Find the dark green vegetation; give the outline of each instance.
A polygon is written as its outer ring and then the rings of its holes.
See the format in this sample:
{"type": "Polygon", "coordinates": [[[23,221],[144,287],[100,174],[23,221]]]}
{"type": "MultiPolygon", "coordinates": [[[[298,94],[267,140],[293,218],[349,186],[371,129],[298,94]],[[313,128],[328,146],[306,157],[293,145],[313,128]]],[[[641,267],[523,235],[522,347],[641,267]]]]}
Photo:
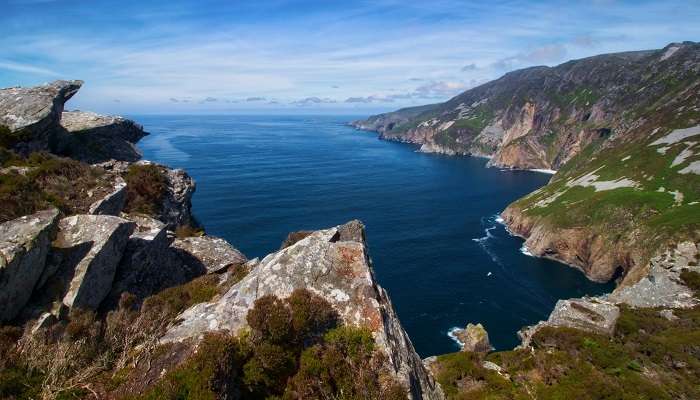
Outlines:
{"type": "Polygon", "coordinates": [[[383,369],[384,357],[376,351],[371,333],[366,329],[342,326],[335,311],[325,300],[305,290],[297,290],[285,301],[269,295],[258,299],[246,318],[251,330],[237,337],[224,332],[211,332],[198,344],[188,343],[171,352],[172,345],[160,345],[159,339],[175,316],[193,304],[208,301],[221,292],[217,276],[204,276],[178,287],[170,288],[148,298],[139,306],[130,294],[123,294],[117,309],[104,315],[86,311],[73,311],[66,320],[32,335],[16,327],[1,327],[0,332],[0,398],[23,399],[38,398],[75,399],[93,396],[130,399],[214,399],[225,398],[258,399],[280,398],[289,399],[406,399],[405,391],[383,369]],[[158,368],[167,369],[167,374],[160,376],[158,368]],[[157,366],[155,376],[151,376],[152,366],[157,366]]]}
{"type": "Polygon", "coordinates": [[[166,374],[155,386],[138,398],[145,399],[205,399],[228,398],[259,399],[281,398],[288,399],[323,399],[328,398],[351,399],[406,399],[404,389],[395,383],[382,371],[381,356],[374,351],[374,341],[369,331],[364,329],[340,326],[337,314],[325,300],[304,290],[297,290],[285,301],[269,295],[257,300],[247,317],[251,330],[246,335],[236,337],[223,333],[209,334],[199,346],[195,354],[186,361],[166,374]]]}
{"type": "Polygon", "coordinates": [[[26,157],[22,157],[9,150],[0,148],[0,159],[2,171],[0,177],[0,222],[6,221],[44,209],[51,207],[57,207],[65,215],[87,212],[88,206],[107,190],[108,182],[104,179],[102,170],[71,159],[59,157],[46,153],[33,153],[26,157]]]}
{"type": "Polygon", "coordinates": [[[451,399],[642,399],[694,399],[700,397],[700,358],[700,307],[686,310],[673,310],[678,319],[671,321],[660,315],[658,309],[623,309],[613,338],[569,328],[544,328],[535,335],[533,342],[534,352],[527,350],[504,351],[490,354],[485,358],[503,368],[502,374],[483,368],[481,358],[474,354],[464,352],[440,356],[436,367],[438,379],[451,399]]]}
{"type": "Polygon", "coordinates": [[[131,165],[124,177],[127,184],[127,197],[125,207],[125,212],[134,212],[154,216],[160,213],[163,199],[167,192],[167,179],[161,167],[149,163],[144,165],[131,165]]]}
{"type": "Polygon", "coordinates": [[[207,275],[193,280],[181,286],[166,289],[159,293],[146,299],[139,308],[134,297],[127,293],[122,295],[117,309],[102,316],[90,311],[73,310],[66,320],[31,335],[20,328],[7,326],[0,329],[0,398],[31,399],[37,397],[63,399],[83,398],[93,393],[108,393],[126,382],[124,375],[140,363],[147,363],[157,355],[158,341],[173,318],[191,305],[210,300],[219,293],[218,276],[207,275]]]}

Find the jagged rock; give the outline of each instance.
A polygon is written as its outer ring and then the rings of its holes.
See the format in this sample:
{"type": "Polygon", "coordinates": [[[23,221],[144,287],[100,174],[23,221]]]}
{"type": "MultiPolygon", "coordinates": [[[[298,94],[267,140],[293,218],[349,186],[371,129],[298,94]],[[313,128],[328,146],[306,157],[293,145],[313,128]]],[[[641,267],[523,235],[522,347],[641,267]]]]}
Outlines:
{"type": "Polygon", "coordinates": [[[305,238],[313,233],[313,231],[308,231],[304,230],[302,231],[297,231],[289,233],[281,245],[280,250],[288,247],[305,238]]]}
{"type": "Polygon", "coordinates": [[[521,347],[529,347],[531,340],[535,333],[545,326],[574,328],[590,332],[607,335],[613,335],[615,326],[620,314],[619,307],[600,298],[594,297],[592,298],[578,298],[558,301],[555,306],[547,321],[541,322],[533,326],[527,327],[517,333],[522,341],[521,347]]]}
{"type": "Polygon", "coordinates": [[[103,198],[93,203],[89,208],[88,214],[99,215],[109,215],[118,216],[121,212],[124,206],[126,198],[126,182],[120,176],[116,176],[113,185],[113,190],[103,198]]]}
{"type": "Polygon", "coordinates": [[[201,236],[197,237],[189,237],[182,239],[175,239],[172,245],[176,252],[184,263],[195,268],[203,268],[208,273],[218,273],[226,270],[229,266],[244,264],[247,260],[245,256],[223,239],[212,236],[201,236]]]}
{"type": "Polygon", "coordinates": [[[127,292],[135,296],[139,301],[165,288],[182,284],[205,272],[203,268],[195,269],[184,264],[170,246],[171,242],[165,224],[155,219],[140,215],[122,215],[123,217],[136,223],[136,228],[129,238],[123,255],[117,267],[113,284],[104,306],[108,309],[114,308],[118,303],[121,294],[127,292]]]}
{"type": "Polygon", "coordinates": [[[75,111],[67,111],[62,114],[61,124],[65,129],[65,133],[61,135],[56,145],[55,151],[59,154],[90,163],[99,163],[112,159],[116,160],[133,162],[141,159],[141,154],[134,144],[147,134],[141,126],[132,121],[119,116],[103,116],[91,112],[75,111]]]}
{"type": "Polygon", "coordinates": [[[190,177],[188,173],[181,169],[167,169],[168,192],[165,199],[163,207],[163,212],[160,219],[167,224],[171,229],[178,226],[188,225],[192,226],[196,225],[192,216],[191,209],[191,198],[195,191],[196,187],[194,179],[190,177]]]}
{"type": "Polygon", "coordinates": [[[609,301],[620,304],[625,304],[635,307],[644,307],[689,308],[699,304],[694,291],[683,284],[680,278],[681,271],[686,268],[700,271],[696,265],[688,265],[697,262],[698,253],[697,246],[694,242],[687,241],[679,244],[674,248],[668,250],[662,254],[651,259],[648,273],[637,282],[632,285],[619,287],[607,297],[609,301]]]}
{"type": "Polygon", "coordinates": [[[55,265],[55,273],[47,279],[40,303],[45,303],[58,299],[68,308],[97,309],[111,289],[116,270],[126,246],[128,239],[135,227],[134,223],[115,216],[89,215],[75,215],[61,220],[59,224],[59,232],[52,248],[52,261],[55,265]]]}
{"type": "Polygon", "coordinates": [[[479,323],[475,325],[470,323],[463,329],[457,330],[453,333],[462,345],[461,351],[466,351],[470,352],[483,353],[491,351],[492,347],[489,340],[487,330],[479,323]]]}
{"type": "Polygon", "coordinates": [[[178,322],[163,337],[162,342],[176,342],[201,337],[206,331],[225,330],[236,333],[247,327],[246,316],[257,298],[269,294],[283,298],[288,297],[296,288],[304,288],[321,296],[331,303],[346,324],[366,327],[372,331],[379,350],[386,354],[390,368],[395,374],[410,390],[410,396],[414,399],[434,399],[443,398],[441,390],[426,370],[401,325],[385,291],[376,284],[364,241],[344,240],[341,232],[357,232],[360,223],[354,222],[352,227],[339,227],[318,231],[290,246],[267,256],[244,278],[216,301],[196,305],[182,313],[178,318],[178,322]]]}
{"type": "Polygon", "coordinates": [[[54,209],[39,212],[0,224],[0,322],[5,322],[15,317],[28,301],[45,268],[45,264],[51,241],[56,233],[59,211],[54,209]]]}
{"type": "Polygon", "coordinates": [[[60,127],[59,123],[65,102],[73,96],[84,83],[78,80],[70,81],[59,80],[42,86],[26,88],[19,87],[0,89],[0,126],[6,126],[22,143],[16,144],[21,152],[27,153],[31,151],[49,150],[51,136],[60,127]]]}

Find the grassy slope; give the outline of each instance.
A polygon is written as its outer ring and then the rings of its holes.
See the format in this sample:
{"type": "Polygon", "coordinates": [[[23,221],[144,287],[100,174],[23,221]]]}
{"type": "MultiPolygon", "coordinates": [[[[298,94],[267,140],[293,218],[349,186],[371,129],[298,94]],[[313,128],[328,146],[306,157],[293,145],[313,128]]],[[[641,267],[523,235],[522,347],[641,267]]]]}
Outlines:
{"type": "MultiPolygon", "coordinates": [[[[678,319],[670,321],[661,316],[656,309],[623,309],[614,336],[608,337],[568,328],[546,328],[537,333],[533,342],[534,351],[518,350],[491,353],[485,359],[503,367],[503,374],[482,367],[482,357],[471,353],[461,352],[439,356],[436,367],[438,380],[450,399],[656,399],[691,399],[700,397],[700,360],[700,306],[692,309],[673,311],[678,319]]],[[[700,284],[700,273],[690,272],[685,274],[686,282],[697,289],[700,284]]]]}

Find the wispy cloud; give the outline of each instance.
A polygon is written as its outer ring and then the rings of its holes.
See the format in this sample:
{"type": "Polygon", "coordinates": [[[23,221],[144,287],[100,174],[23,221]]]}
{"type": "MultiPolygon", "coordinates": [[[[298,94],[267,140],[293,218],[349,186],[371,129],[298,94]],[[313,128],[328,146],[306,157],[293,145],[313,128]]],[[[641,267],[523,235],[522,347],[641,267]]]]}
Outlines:
{"type": "Polygon", "coordinates": [[[116,106],[110,99],[120,99],[118,110],[145,112],[173,109],[184,110],[247,108],[296,104],[311,107],[356,107],[365,104],[389,108],[445,100],[474,84],[496,78],[510,69],[542,64],[552,65],[566,60],[606,52],[662,47],[669,42],[700,39],[700,3],[674,0],[664,2],[619,0],[605,4],[548,0],[524,4],[518,0],[508,0],[488,3],[454,0],[436,0],[429,4],[418,0],[391,0],[331,2],[307,2],[300,0],[262,0],[254,2],[222,2],[214,0],[187,0],[179,2],[123,0],[117,8],[107,3],[49,2],[37,7],[23,1],[13,0],[0,16],[0,86],[29,85],[56,78],[84,79],[86,84],[70,106],[110,111],[116,106]],[[79,16],[80,24],[65,24],[79,16]]]}

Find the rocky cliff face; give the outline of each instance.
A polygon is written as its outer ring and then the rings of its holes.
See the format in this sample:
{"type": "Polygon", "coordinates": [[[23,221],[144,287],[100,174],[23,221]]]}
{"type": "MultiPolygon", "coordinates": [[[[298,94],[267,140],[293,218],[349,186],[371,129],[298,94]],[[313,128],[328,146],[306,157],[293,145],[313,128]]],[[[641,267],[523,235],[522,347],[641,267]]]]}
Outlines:
{"type": "Polygon", "coordinates": [[[672,101],[691,87],[697,87],[700,68],[700,45],[692,42],[670,44],[661,50],[609,54],[571,61],[555,67],[535,67],[511,72],[496,80],[467,91],[444,103],[383,114],[352,123],[356,128],[380,132],[381,138],[419,144],[422,151],[449,154],[466,154],[491,157],[489,165],[507,168],[532,169],[558,169],[592,143],[612,137],[634,134],[636,126],[647,110],[665,102],[672,101]]]}
{"type": "Polygon", "coordinates": [[[364,228],[358,220],[347,224],[330,229],[314,232],[302,239],[252,265],[252,270],[245,278],[231,288],[219,299],[209,303],[197,304],[178,316],[178,322],[164,335],[163,342],[179,342],[192,338],[201,337],[204,333],[222,330],[238,333],[247,328],[246,316],[257,298],[270,294],[283,298],[289,297],[295,289],[303,288],[323,297],[336,309],[345,324],[369,328],[382,352],[387,356],[387,364],[393,372],[409,390],[412,399],[442,399],[442,392],[424,368],[398,318],[385,291],[376,283],[364,239],[364,228]]]}

